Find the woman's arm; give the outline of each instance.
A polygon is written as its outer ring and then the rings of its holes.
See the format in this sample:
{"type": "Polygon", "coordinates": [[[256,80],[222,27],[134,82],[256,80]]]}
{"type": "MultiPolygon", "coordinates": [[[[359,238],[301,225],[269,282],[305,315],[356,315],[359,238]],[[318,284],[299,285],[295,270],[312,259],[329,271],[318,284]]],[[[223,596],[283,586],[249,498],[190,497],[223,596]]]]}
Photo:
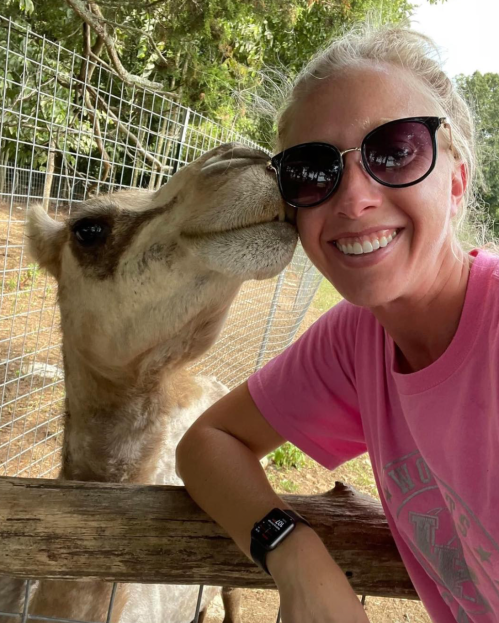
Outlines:
{"type": "Polygon", "coordinates": [[[273,508],[286,506],[270,486],[259,460],[286,441],[268,424],[253,401],[245,382],[209,408],[189,429],[177,447],[177,471],[192,498],[228,532],[243,552],[250,558],[250,532],[255,522],[259,520],[273,508]]]}
{"type": "MultiPolygon", "coordinates": [[[[225,529],[244,553],[250,558],[250,532],[255,522],[260,520],[274,507],[286,508],[286,505],[272,489],[259,462],[260,459],[285,441],[267,422],[258,409],[245,382],[207,410],[186,433],[177,448],[177,470],[193,500],[225,529]]],[[[329,555],[315,531],[299,523],[287,539],[267,556],[267,565],[280,592],[283,623],[362,623],[367,621],[364,611],[343,573],[329,555]]]]}

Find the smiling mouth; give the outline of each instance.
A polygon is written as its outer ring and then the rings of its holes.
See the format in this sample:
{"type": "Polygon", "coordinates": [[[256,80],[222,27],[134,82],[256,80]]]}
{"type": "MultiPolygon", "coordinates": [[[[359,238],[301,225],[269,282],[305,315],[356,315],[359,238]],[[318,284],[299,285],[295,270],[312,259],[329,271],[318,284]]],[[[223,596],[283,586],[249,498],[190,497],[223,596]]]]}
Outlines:
{"type": "Polygon", "coordinates": [[[360,255],[372,253],[389,245],[393,240],[402,230],[402,228],[393,228],[391,229],[381,230],[372,234],[358,237],[344,238],[332,241],[333,245],[346,255],[360,255]]]}

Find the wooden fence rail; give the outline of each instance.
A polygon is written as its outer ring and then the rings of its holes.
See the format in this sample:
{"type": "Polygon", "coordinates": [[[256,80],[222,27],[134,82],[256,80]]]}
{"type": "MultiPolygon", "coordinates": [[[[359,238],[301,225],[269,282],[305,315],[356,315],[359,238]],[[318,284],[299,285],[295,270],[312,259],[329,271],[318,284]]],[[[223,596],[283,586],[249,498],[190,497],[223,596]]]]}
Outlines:
{"type": "MultiPolygon", "coordinates": [[[[0,575],[27,578],[101,579],[110,581],[238,586],[250,588],[275,588],[273,581],[242,554],[222,529],[194,504],[183,487],[122,485],[35,479],[0,478],[0,575]]],[[[378,502],[337,482],[335,489],[325,494],[312,496],[287,495],[283,498],[307,518],[316,530],[358,594],[392,597],[418,598],[392,539],[382,508],[378,502]]]]}

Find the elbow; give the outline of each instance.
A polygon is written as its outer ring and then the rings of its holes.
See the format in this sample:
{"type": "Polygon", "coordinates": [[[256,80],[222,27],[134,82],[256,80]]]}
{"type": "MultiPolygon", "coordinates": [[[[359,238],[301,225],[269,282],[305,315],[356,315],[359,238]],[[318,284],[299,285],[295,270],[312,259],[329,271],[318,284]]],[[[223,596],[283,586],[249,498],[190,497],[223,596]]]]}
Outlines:
{"type": "Polygon", "coordinates": [[[206,450],[206,441],[209,436],[209,430],[205,425],[201,425],[198,420],[186,431],[177,446],[175,452],[175,470],[177,475],[184,483],[187,488],[190,478],[198,473],[205,458],[206,450]]]}
{"type": "Polygon", "coordinates": [[[175,455],[175,468],[176,474],[179,478],[185,482],[187,469],[186,468],[190,452],[189,449],[191,446],[191,433],[192,427],[187,430],[183,437],[181,439],[176,448],[175,455]]]}

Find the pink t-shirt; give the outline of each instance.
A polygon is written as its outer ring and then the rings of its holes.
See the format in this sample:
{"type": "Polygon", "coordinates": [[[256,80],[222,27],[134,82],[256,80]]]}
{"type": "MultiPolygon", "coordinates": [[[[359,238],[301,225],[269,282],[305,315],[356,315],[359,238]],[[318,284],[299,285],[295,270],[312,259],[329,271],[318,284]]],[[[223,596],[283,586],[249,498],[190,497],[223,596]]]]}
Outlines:
{"type": "Polygon", "coordinates": [[[463,310],[457,332],[445,353],[431,365],[410,375],[397,372],[393,341],[369,311],[343,301],[322,316],[299,340],[249,379],[250,392],[261,412],[277,432],[330,470],[367,451],[370,456],[378,489],[393,536],[412,581],[434,623],[498,623],[499,612],[499,258],[482,251],[475,251],[463,310]]]}

